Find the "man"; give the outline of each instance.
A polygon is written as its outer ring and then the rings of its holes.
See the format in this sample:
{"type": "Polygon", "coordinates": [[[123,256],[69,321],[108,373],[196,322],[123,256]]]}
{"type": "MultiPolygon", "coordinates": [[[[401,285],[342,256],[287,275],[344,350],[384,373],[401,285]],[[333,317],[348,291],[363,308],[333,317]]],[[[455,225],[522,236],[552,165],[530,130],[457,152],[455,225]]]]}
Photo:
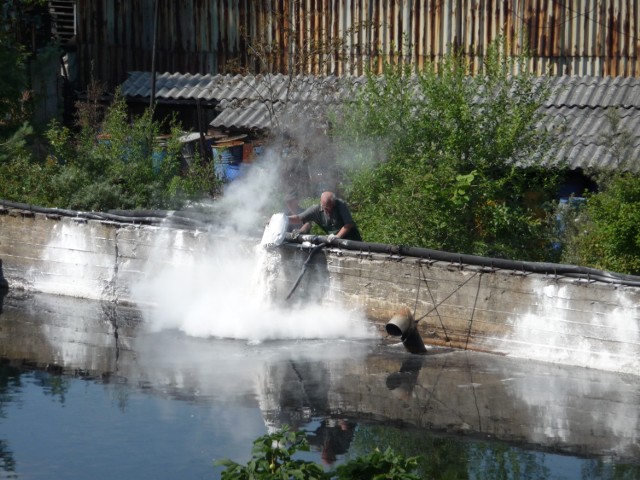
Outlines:
{"type": "Polygon", "coordinates": [[[345,202],[337,197],[333,192],[326,191],[321,194],[320,203],[310,207],[304,211],[298,214],[288,216],[289,222],[303,224],[299,231],[301,233],[306,233],[310,231],[312,221],[314,222],[328,234],[330,244],[334,238],[362,241],[360,233],[352,217],[349,209],[345,202]]]}

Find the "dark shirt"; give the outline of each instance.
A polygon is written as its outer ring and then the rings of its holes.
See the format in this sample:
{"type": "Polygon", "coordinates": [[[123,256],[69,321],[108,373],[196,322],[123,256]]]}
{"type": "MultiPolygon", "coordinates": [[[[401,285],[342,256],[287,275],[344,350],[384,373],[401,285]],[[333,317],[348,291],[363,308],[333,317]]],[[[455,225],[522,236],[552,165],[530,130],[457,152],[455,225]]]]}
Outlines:
{"type": "Polygon", "coordinates": [[[315,223],[328,234],[337,234],[342,227],[346,224],[354,224],[343,238],[351,240],[362,241],[360,233],[352,217],[349,209],[344,201],[340,199],[336,199],[330,215],[323,212],[319,204],[313,205],[298,215],[303,224],[312,221],[315,223]]]}

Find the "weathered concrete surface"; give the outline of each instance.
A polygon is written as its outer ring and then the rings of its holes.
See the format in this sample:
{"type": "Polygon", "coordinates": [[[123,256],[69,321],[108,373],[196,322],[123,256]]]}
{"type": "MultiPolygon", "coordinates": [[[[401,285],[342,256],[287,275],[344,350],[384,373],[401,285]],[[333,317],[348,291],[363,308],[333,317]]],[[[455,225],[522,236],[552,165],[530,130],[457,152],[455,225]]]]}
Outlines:
{"type": "MultiPolygon", "coordinates": [[[[314,256],[295,295],[314,289],[313,296],[363,309],[384,335],[384,325],[398,308],[407,306],[413,312],[424,340],[428,344],[493,352],[520,357],[640,375],[640,288],[513,271],[493,270],[465,265],[330,248],[314,256]]],[[[216,249],[215,238],[205,232],[153,226],[139,226],[40,214],[10,209],[0,209],[0,254],[4,275],[11,288],[103,300],[123,305],[134,303],[131,286],[169,268],[187,268],[216,249]]],[[[298,246],[287,245],[281,251],[281,267],[275,273],[278,277],[274,294],[283,298],[293,285],[309,253],[298,246]]],[[[248,255],[246,248],[237,255],[248,255]]]]}
{"type": "Polygon", "coordinates": [[[401,259],[375,254],[363,256],[347,251],[329,250],[327,259],[332,295],[363,306],[370,318],[388,322],[397,306],[405,305],[414,311],[423,339],[431,344],[474,349],[536,359],[638,374],[640,369],[640,289],[631,287],[512,271],[487,271],[481,268],[408,258],[401,259]]]}

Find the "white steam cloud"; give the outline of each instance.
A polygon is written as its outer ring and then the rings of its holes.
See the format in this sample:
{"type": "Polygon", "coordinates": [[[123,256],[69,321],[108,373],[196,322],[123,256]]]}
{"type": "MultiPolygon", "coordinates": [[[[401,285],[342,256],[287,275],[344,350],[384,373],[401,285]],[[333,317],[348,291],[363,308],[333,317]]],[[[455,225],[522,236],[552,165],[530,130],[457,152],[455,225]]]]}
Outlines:
{"type": "Polygon", "coordinates": [[[131,287],[133,297],[142,307],[147,325],[153,330],[177,329],[191,336],[239,339],[254,343],[279,339],[374,338],[375,330],[362,311],[344,308],[332,302],[324,302],[321,296],[315,301],[289,302],[281,298],[273,298],[272,276],[279,270],[278,256],[258,245],[266,224],[272,213],[283,207],[280,197],[280,158],[272,151],[268,150],[242,176],[228,185],[222,198],[208,207],[211,214],[212,228],[195,236],[191,233],[165,229],[152,247],[151,260],[146,267],[145,281],[131,287]]]}

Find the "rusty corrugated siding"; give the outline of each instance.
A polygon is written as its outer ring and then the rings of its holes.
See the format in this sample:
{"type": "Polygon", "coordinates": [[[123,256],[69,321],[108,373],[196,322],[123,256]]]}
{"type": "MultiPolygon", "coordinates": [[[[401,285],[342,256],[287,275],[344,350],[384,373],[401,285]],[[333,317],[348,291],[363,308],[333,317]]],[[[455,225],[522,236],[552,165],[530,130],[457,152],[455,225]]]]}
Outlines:
{"type": "MultiPolygon", "coordinates": [[[[234,71],[268,69],[280,73],[339,74],[363,75],[368,67],[380,72],[384,60],[398,61],[401,57],[419,67],[443,57],[452,47],[466,55],[477,71],[490,42],[502,33],[515,40],[511,45],[511,53],[518,54],[527,44],[534,55],[530,67],[535,73],[640,77],[638,61],[639,15],[638,0],[214,0],[158,0],[159,14],[156,65],[158,71],[211,74],[234,71]]],[[[80,78],[85,84],[92,74],[112,87],[124,81],[127,71],[151,69],[155,0],[78,0],[78,53],[81,67],[80,78]]]]}

